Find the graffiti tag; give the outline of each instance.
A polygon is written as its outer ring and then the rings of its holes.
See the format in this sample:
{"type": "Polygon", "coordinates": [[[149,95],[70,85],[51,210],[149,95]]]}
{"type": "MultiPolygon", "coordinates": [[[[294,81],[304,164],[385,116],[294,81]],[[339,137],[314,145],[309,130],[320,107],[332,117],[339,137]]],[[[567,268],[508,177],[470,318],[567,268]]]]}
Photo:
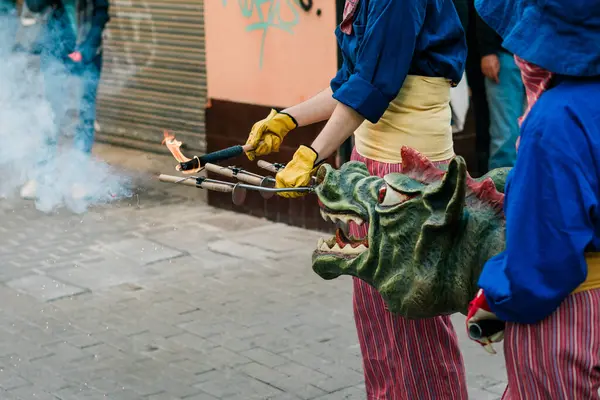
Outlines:
{"type": "MultiPolygon", "coordinates": [[[[281,30],[290,34],[294,34],[294,27],[299,23],[299,11],[301,7],[304,10],[312,8],[312,0],[306,2],[303,0],[237,0],[240,11],[243,17],[250,19],[259,20],[246,26],[246,32],[258,31],[262,32],[259,58],[259,68],[262,68],[264,55],[264,48],[266,39],[268,32],[274,29],[281,30]],[[286,9],[291,16],[287,19],[284,17],[286,9]]],[[[222,0],[223,6],[227,6],[229,0],[222,0]]]]}

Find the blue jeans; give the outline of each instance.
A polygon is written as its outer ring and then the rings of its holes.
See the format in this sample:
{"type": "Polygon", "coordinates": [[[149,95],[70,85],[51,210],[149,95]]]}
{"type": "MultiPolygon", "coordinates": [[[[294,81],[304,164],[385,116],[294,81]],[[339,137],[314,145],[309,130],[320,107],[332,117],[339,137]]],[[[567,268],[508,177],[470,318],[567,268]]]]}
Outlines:
{"type": "Polygon", "coordinates": [[[78,122],[74,134],[74,149],[86,155],[90,155],[94,141],[95,133],[96,107],[97,93],[100,80],[103,59],[101,54],[95,57],[89,64],[77,64],[68,59],[59,59],[49,54],[42,54],[40,58],[40,66],[44,77],[45,93],[54,113],[55,133],[49,136],[47,141],[49,157],[53,155],[59,136],[62,131],[64,122],[68,120],[70,107],[79,114],[78,122]],[[73,97],[73,91],[75,91],[74,102],[70,101],[73,97]]]}
{"type": "Polygon", "coordinates": [[[498,55],[500,64],[499,83],[496,83],[489,78],[485,78],[485,84],[490,117],[490,146],[489,169],[514,166],[516,159],[516,141],[519,134],[518,119],[523,113],[526,102],[525,90],[519,69],[516,65],[512,55],[501,51],[498,55]]]}

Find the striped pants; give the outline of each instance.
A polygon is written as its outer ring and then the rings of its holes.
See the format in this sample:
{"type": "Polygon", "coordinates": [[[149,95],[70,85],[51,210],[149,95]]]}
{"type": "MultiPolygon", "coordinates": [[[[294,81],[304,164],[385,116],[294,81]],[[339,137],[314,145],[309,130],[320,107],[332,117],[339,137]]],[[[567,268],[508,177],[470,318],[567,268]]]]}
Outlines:
{"type": "MultiPolygon", "coordinates": [[[[389,312],[378,292],[365,282],[354,278],[354,314],[362,356],[367,396],[367,400],[464,400],[468,399],[464,366],[455,332],[449,316],[418,320],[408,320],[389,312]]],[[[353,150],[352,160],[364,162],[372,175],[381,176],[393,172],[400,172],[401,165],[383,163],[366,159],[353,150]]],[[[360,227],[354,224],[350,226],[351,233],[365,235],[367,228],[366,224],[360,227]]]]}
{"type": "Polygon", "coordinates": [[[552,315],[540,322],[531,325],[507,323],[505,332],[504,345],[508,382],[509,383],[502,400],[595,400],[600,399],[598,392],[600,388],[600,289],[576,293],[568,297],[552,315]]]}

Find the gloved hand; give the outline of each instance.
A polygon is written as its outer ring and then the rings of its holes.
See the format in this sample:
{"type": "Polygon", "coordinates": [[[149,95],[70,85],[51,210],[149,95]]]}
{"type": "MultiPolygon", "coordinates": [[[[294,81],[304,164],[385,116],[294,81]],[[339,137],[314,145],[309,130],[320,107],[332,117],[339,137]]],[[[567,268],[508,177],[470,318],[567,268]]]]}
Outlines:
{"type": "Polygon", "coordinates": [[[255,150],[246,152],[248,159],[252,161],[257,156],[263,156],[273,152],[278,152],[281,144],[284,138],[291,130],[295,129],[298,125],[294,118],[287,114],[278,112],[272,109],[268,117],[254,124],[252,128],[246,144],[251,146],[255,150]]]}
{"type": "MultiPolygon", "coordinates": [[[[292,160],[288,163],[284,169],[277,173],[276,178],[276,188],[291,188],[304,186],[308,186],[311,180],[312,175],[316,172],[319,164],[315,164],[318,158],[318,154],[311,148],[306,146],[300,146],[294,155],[292,160]]],[[[306,194],[305,192],[279,192],[278,195],[287,198],[295,198],[300,197],[306,194]]]]}
{"type": "Polygon", "coordinates": [[[468,313],[466,321],[467,329],[470,338],[483,346],[485,350],[492,354],[497,354],[491,343],[496,343],[502,341],[504,336],[504,323],[497,318],[490,308],[485,297],[482,289],[480,289],[475,297],[470,303],[468,309],[468,313]]]}

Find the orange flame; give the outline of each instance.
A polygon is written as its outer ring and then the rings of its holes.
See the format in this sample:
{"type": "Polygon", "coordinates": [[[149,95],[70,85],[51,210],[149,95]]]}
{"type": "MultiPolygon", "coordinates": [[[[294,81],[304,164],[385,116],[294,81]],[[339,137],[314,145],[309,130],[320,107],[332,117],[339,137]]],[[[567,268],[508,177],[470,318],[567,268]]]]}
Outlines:
{"type": "MultiPolygon", "coordinates": [[[[191,159],[183,155],[180,149],[182,142],[178,141],[172,134],[165,130],[164,133],[164,138],[161,144],[166,144],[167,147],[176,160],[181,163],[191,161],[191,159]]],[[[199,171],[200,168],[193,170],[182,171],[185,174],[191,174],[199,171]]],[[[175,167],[177,171],[181,171],[180,164],[175,167]]]]}

